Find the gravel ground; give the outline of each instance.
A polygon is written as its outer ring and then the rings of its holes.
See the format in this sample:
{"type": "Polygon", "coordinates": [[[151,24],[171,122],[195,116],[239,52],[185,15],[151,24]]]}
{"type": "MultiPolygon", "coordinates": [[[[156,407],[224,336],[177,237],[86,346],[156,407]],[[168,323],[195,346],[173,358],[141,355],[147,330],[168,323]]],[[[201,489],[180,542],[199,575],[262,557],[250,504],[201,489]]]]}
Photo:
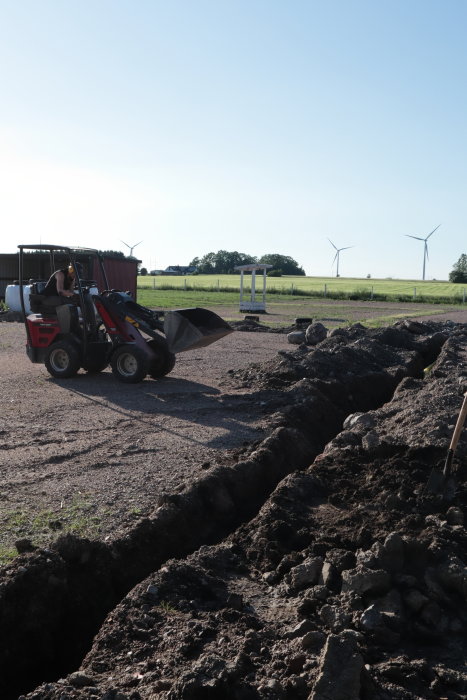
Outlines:
{"type": "Polygon", "coordinates": [[[29,537],[41,544],[67,529],[84,534],[107,538],[150,511],[162,493],[181,490],[209,465],[228,460],[230,450],[238,450],[264,436],[268,420],[261,408],[261,396],[247,388],[236,389],[222,386],[229,370],[237,370],[258,359],[265,360],[290,347],[284,334],[236,332],[206,348],[179,354],[173,373],[158,381],[149,379],[137,385],[123,384],[115,379],[110,370],[91,376],[82,371],[73,379],[54,380],[41,364],[31,364],[24,351],[24,327],[18,323],[0,323],[0,375],[2,383],[3,408],[0,420],[0,471],[3,487],[0,497],[1,546],[8,549],[18,537],[29,537]]]}

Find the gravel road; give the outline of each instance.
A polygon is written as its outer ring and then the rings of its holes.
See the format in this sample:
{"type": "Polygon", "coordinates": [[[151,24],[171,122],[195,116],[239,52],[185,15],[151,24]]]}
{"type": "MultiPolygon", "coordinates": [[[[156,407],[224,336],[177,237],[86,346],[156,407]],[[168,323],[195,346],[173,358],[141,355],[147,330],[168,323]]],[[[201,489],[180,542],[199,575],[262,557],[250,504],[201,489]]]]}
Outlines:
{"type": "Polygon", "coordinates": [[[239,369],[255,361],[263,361],[275,356],[279,350],[291,349],[283,334],[235,332],[207,348],[185,352],[177,356],[176,366],[169,376],[157,381],[149,379],[137,385],[127,385],[115,380],[110,370],[91,376],[82,371],[73,379],[54,380],[41,364],[31,364],[24,351],[24,327],[18,323],[0,323],[0,375],[2,383],[3,410],[0,420],[0,473],[3,485],[0,497],[1,546],[9,547],[20,537],[32,536],[40,544],[66,529],[102,538],[112,538],[117,528],[123,528],[152,510],[161,493],[180,490],[211,463],[228,460],[229,450],[237,450],[263,437],[268,418],[261,409],[261,399],[246,387],[234,389],[224,386],[229,370],[239,369]]]}

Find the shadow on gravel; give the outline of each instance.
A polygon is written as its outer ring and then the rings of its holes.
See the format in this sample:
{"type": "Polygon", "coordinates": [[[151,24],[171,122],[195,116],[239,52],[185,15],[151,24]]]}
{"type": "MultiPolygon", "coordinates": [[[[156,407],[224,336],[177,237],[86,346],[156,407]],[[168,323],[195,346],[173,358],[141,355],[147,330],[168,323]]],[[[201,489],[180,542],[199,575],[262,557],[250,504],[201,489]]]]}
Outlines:
{"type": "Polygon", "coordinates": [[[112,389],[108,391],[103,390],[108,384],[96,387],[95,383],[85,389],[77,379],[74,385],[67,379],[66,390],[80,397],[99,410],[110,410],[134,422],[146,425],[153,432],[165,433],[181,437],[185,441],[204,447],[220,448],[225,447],[226,438],[225,433],[237,434],[241,427],[243,431],[261,416],[261,412],[271,411],[282,402],[270,395],[279,393],[262,391],[245,394],[225,394],[210,386],[198,383],[175,379],[170,381],[162,394],[150,384],[137,387],[124,387],[120,394],[112,389]],[[220,428],[224,434],[211,440],[199,439],[188,434],[186,429],[182,432],[158,423],[157,418],[165,415],[176,416],[181,423],[220,428]]]}
{"type": "Polygon", "coordinates": [[[157,380],[151,380],[147,379],[140,383],[134,384],[127,384],[117,381],[110,372],[103,372],[98,375],[79,374],[74,377],[62,380],[47,376],[46,381],[57,385],[67,390],[71,390],[89,397],[95,396],[119,403],[123,400],[131,401],[140,396],[145,395],[156,396],[175,393],[218,394],[219,390],[209,385],[180,378],[167,377],[157,380]]]}

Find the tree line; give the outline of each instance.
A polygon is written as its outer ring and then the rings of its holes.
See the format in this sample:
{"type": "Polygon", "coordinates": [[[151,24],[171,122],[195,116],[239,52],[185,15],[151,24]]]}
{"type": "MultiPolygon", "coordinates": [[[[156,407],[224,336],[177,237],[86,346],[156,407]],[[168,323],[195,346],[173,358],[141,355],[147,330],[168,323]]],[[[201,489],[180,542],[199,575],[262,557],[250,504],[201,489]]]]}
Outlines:
{"type": "Polygon", "coordinates": [[[216,252],[211,252],[201,257],[196,257],[190,262],[190,266],[196,267],[199,274],[229,274],[236,273],[235,267],[242,265],[253,264],[265,264],[273,266],[268,274],[299,275],[304,276],[305,272],[292,257],[278,254],[268,254],[264,255],[259,258],[246,254],[235,251],[231,252],[223,250],[216,252]]]}
{"type": "Polygon", "coordinates": [[[467,254],[463,253],[460,257],[456,263],[454,264],[453,269],[449,275],[449,281],[455,283],[467,283],[467,254]]]}

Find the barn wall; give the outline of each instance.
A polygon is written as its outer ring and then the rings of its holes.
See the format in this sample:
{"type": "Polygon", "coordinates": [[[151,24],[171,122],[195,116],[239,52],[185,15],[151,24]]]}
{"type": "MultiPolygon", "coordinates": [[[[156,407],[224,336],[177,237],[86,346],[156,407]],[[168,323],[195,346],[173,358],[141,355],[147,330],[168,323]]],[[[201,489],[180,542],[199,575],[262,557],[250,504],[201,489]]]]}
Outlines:
{"type": "Polygon", "coordinates": [[[14,281],[18,279],[18,254],[5,254],[0,256],[0,298],[4,298],[6,286],[13,283],[14,281]]]}
{"type": "MultiPolygon", "coordinates": [[[[110,288],[125,291],[129,291],[136,301],[137,296],[137,266],[140,261],[120,258],[105,258],[104,265],[110,288]]],[[[98,262],[94,261],[93,279],[97,282],[98,289],[102,291],[104,287],[104,281],[101,276],[98,262]]]]}
{"type": "MultiPolygon", "coordinates": [[[[105,258],[104,264],[110,287],[130,292],[135,300],[137,292],[137,266],[140,261],[126,258],[105,258]]],[[[0,254],[0,298],[4,300],[6,287],[18,279],[19,273],[19,256],[17,252],[12,254],[0,254]]],[[[23,277],[26,282],[31,278],[47,280],[50,274],[49,255],[34,255],[24,255],[24,272],[23,277]]],[[[76,259],[84,265],[84,278],[89,279],[95,279],[101,292],[104,288],[104,282],[101,278],[97,261],[90,259],[86,256],[79,255],[76,259]]],[[[56,260],[55,270],[68,264],[66,260],[56,260]]]]}

